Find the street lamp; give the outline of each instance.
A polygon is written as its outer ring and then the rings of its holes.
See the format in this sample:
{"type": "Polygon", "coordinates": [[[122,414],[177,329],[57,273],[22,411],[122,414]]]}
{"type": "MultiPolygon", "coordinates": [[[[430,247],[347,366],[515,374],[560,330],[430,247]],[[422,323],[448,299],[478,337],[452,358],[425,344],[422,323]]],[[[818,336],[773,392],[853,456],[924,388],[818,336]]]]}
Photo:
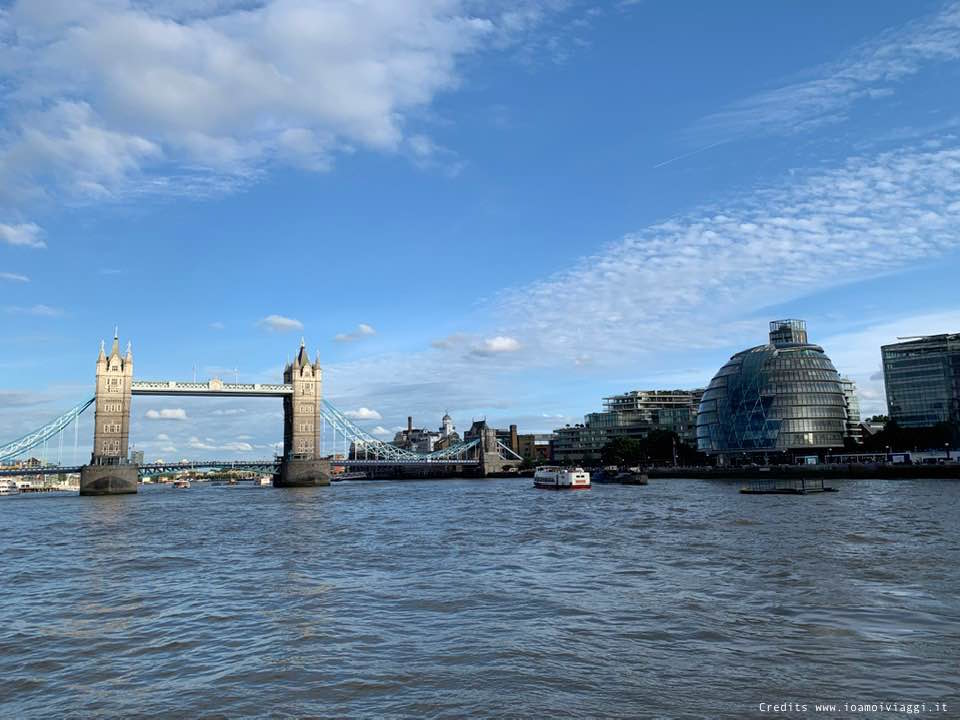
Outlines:
{"type": "Polygon", "coordinates": [[[945,451],[945,456],[946,460],[950,460],[950,445],[949,441],[944,443],[945,451]]]}

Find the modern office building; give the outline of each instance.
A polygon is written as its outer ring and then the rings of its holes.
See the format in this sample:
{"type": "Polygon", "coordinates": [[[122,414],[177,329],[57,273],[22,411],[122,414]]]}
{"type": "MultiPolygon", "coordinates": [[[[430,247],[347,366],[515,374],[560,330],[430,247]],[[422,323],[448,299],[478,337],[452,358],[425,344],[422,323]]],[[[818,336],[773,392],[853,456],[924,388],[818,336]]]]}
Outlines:
{"type": "Polygon", "coordinates": [[[859,400],[857,394],[855,381],[848,377],[840,377],[840,384],[843,392],[846,410],[846,430],[845,437],[850,440],[858,444],[862,444],[862,430],[861,425],[859,400]]]}
{"type": "Polygon", "coordinates": [[[615,438],[622,437],[644,439],[653,429],[676,433],[683,442],[692,445],[696,442],[696,415],[703,389],[691,390],[638,390],[604,398],[604,412],[586,414],[584,423],[569,427],[559,428],[554,432],[553,455],[556,460],[574,462],[600,462],[603,447],[615,438]]]}
{"type": "Polygon", "coordinates": [[[772,455],[820,454],[829,450],[842,448],[847,426],[847,406],[837,371],[821,347],[809,343],[805,322],[800,320],[782,320],[770,322],[769,343],[737,353],[719,370],[703,394],[697,417],[697,440],[699,450],[715,457],[719,463],[767,459],[772,455]]]}
{"type": "Polygon", "coordinates": [[[881,351],[889,420],[894,421],[902,427],[929,427],[941,422],[949,422],[960,426],[960,333],[904,338],[902,342],[882,346],[881,351]]]}

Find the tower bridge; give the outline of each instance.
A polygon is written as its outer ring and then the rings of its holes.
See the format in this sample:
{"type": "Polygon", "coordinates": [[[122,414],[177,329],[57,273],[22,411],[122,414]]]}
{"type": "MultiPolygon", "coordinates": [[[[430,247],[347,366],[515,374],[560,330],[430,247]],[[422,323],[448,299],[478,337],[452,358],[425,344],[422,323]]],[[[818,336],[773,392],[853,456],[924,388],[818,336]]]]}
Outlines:
{"type": "Polygon", "coordinates": [[[376,439],[357,426],[323,396],[323,374],[318,355],[311,363],[303,339],[296,357],[284,367],[282,383],[226,383],[216,378],[205,382],[134,379],[131,343],[121,354],[117,332],[108,355],[102,341],[95,367],[95,395],[34,431],[0,447],[0,462],[8,461],[58,437],[62,448],[63,433],[73,423],[75,443],[79,416],[93,405],[94,409],[94,439],[90,462],[73,468],[60,466],[0,471],[0,475],[80,472],[80,495],[107,495],[137,493],[139,476],[144,472],[157,472],[159,465],[139,466],[129,460],[131,397],[136,396],[277,397],[283,402],[283,454],[273,460],[237,461],[200,461],[162,465],[173,468],[244,466],[274,469],[274,487],[303,487],[329,485],[332,465],[358,469],[387,468],[473,468],[484,474],[500,471],[522,459],[498,439],[492,427],[472,441],[455,444],[431,453],[416,453],[376,439]],[[333,436],[332,452],[327,454],[326,441],[329,430],[333,436]]]}

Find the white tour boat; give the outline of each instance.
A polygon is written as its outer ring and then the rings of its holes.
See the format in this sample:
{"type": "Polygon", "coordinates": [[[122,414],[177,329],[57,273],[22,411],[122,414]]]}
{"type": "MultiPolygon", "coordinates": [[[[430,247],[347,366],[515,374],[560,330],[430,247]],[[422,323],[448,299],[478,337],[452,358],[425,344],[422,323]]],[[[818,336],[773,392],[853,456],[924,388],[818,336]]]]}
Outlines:
{"type": "Polygon", "coordinates": [[[544,466],[536,469],[534,477],[534,486],[543,489],[591,489],[590,473],[580,468],[568,468],[549,466],[544,466]]]}
{"type": "Polygon", "coordinates": [[[176,479],[172,484],[173,489],[190,489],[191,483],[189,479],[176,479]]]}
{"type": "Polygon", "coordinates": [[[273,475],[263,475],[258,479],[254,481],[254,486],[264,487],[268,487],[272,486],[273,480],[273,475]]]}
{"type": "Polygon", "coordinates": [[[0,480],[0,495],[8,495],[19,494],[20,491],[18,487],[15,482],[6,480],[0,480]]]}

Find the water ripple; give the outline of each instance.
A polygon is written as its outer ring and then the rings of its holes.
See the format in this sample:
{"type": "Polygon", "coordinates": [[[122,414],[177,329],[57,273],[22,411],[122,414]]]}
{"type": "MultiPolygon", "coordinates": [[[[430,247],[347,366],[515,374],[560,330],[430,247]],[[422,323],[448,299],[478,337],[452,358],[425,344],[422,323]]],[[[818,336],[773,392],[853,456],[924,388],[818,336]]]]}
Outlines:
{"type": "Polygon", "coordinates": [[[928,482],[847,482],[838,496],[742,497],[735,482],[656,481],[645,487],[597,486],[587,494],[542,493],[519,481],[356,483],[299,491],[196,487],[185,493],[155,487],[126,498],[31,497],[0,498],[5,545],[0,555],[0,714],[4,717],[407,717],[736,718],[756,716],[759,702],[833,702],[868,698],[951,703],[960,693],[955,667],[960,656],[960,543],[960,484],[928,482]]]}

